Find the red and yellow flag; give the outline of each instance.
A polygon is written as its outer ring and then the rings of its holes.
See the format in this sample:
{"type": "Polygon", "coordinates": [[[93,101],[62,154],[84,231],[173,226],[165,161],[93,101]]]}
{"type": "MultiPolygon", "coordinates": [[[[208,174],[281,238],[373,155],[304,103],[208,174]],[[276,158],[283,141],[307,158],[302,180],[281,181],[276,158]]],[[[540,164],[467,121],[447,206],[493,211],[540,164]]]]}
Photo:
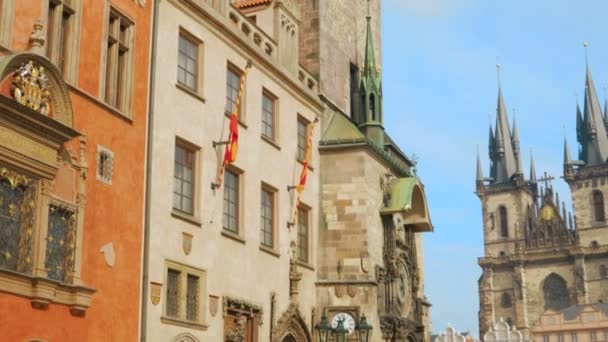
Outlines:
{"type": "Polygon", "coordinates": [[[231,114],[230,117],[228,142],[225,149],[223,162],[220,171],[216,185],[218,188],[222,186],[224,172],[226,166],[236,161],[238,153],[238,139],[239,135],[238,130],[239,123],[238,120],[244,86],[247,74],[252,65],[249,61],[240,79],[238,95],[231,114]]]}
{"type": "Polygon", "coordinates": [[[301,195],[305,188],[307,179],[307,175],[311,157],[313,140],[313,135],[314,127],[318,121],[316,118],[313,122],[309,123],[307,129],[308,133],[307,142],[305,153],[305,157],[303,161],[302,171],[301,171],[298,185],[296,186],[297,196],[296,204],[294,210],[292,221],[295,225],[296,222],[298,205],[300,204],[301,195]]]}

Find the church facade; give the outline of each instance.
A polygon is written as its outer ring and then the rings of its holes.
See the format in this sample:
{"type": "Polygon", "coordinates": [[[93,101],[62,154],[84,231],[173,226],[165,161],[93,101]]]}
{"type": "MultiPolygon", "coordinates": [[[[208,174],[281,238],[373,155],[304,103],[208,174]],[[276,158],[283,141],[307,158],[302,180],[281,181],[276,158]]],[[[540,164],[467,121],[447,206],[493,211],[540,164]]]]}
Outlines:
{"type": "Polygon", "coordinates": [[[589,67],[587,67],[585,89],[584,108],[582,112],[577,105],[576,116],[577,138],[580,147],[577,161],[571,157],[568,143],[564,142],[564,178],[570,188],[574,212],[569,212],[550,184],[552,177],[545,175],[539,179],[531,159],[529,178],[524,176],[517,125],[514,121],[511,129],[501,88],[499,90],[495,130],[490,127],[489,139],[490,175],[484,176],[479,155],[477,162],[476,192],[482,204],[484,243],[484,256],[478,259],[482,274],[479,280],[479,322],[480,336],[484,336],[494,324],[501,319],[521,332],[526,340],[531,338],[531,328],[547,310],[561,310],[574,305],[590,304],[608,296],[608,256],[608,225],[606,221],[604,196],[607,189],[608,163],[608,140],[605,123],[589,67]]]}

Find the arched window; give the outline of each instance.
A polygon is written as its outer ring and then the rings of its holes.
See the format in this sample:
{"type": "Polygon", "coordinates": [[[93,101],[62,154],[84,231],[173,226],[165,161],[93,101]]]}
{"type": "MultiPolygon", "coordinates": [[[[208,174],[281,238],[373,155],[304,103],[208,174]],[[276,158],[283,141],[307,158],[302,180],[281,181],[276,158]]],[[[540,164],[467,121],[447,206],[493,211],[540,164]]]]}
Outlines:
{"type": "Polygon", "coordinates": [[[594,218],[596,222],[601,222],[605,221],[604,201],[602,192],[598,190],[594,190],[596,191],[593,191],[593,200],[594,214],[594,218]]]}
{"type": "Polygon", "coordinates": [[[282,341],[283,342],[296,342],[296,339],[291,335],[289,335],[285,337],[282,341]]]}
{"type": "Polygon", "coordinates": [[[511,296],[507,293],[506,292],[502,294],[501,299],[501,306],[504,308],[510,308],[512,307],[512,303],[511,296]]]}
{"type": "Polygon", "coordinates": [[[369,103],[370,116],[372,120],[372,121],[376,121],[376,116],[375,103],[375,99],[374,94],[370,94],[369,103]]]}
{"type": "Polygon", "coordinates": [[[508,222],[507,211],[506,207],[502,206],[499,209],[499,213],[500,227],[501,237],[508,237],[508,222]]]}
{"type": "Polygon", "coordinates": [[[543,289],[545,304],[545,310],[552,309],[556,310],[560,310],[568,307],[569,303],[569,295],[566,282],[562,277],[554,273],[553,273],[545,278],[543,285],[543,289]]]}

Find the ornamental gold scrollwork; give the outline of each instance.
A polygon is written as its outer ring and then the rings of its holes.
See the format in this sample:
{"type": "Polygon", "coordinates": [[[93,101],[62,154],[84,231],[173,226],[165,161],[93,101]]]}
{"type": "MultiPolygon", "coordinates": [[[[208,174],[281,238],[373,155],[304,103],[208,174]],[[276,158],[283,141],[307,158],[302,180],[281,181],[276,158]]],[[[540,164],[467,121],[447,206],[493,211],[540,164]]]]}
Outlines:
{"type": "Polygon", "coordinates": [[[11,94],[16,101],[44,115],[48,115],[50,111],[50,92],[48,88],[49,81],[44,66],[35,66],[33,61],[29,60],[28,62],[24,63],[15,71],[11,85],[11,94]]]}
{"type": "Polygon", "coordinates": [[[0,168],[0,179],[4,179],[4,180],[8,181],[11,186],[12,189],[14,190],[16,187],[21,186],[25,187],[29,185],[30,181],[30,180],[27,176],[19,174],[4,167],[0,168]]]}

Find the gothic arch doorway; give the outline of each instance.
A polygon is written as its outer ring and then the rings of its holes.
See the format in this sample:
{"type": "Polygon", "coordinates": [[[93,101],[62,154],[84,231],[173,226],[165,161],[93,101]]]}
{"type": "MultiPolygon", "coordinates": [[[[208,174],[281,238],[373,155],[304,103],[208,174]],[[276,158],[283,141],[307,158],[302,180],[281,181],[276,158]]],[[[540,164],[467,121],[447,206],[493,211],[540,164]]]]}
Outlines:
{"type": "Polygon", "coordinates": [[[297,342],[297,340],[290,334],[288,335],[284,338],[283,339],[281,342],[297,342]]]}
{"type": "Polygon", "coordinates": [[[272,334],[271,341],[274,342],[312,342],[312,337],[300,312],[296,304],[295,303],[291,303],[288,308],[277,322],[277,324],[272,334]]]}

